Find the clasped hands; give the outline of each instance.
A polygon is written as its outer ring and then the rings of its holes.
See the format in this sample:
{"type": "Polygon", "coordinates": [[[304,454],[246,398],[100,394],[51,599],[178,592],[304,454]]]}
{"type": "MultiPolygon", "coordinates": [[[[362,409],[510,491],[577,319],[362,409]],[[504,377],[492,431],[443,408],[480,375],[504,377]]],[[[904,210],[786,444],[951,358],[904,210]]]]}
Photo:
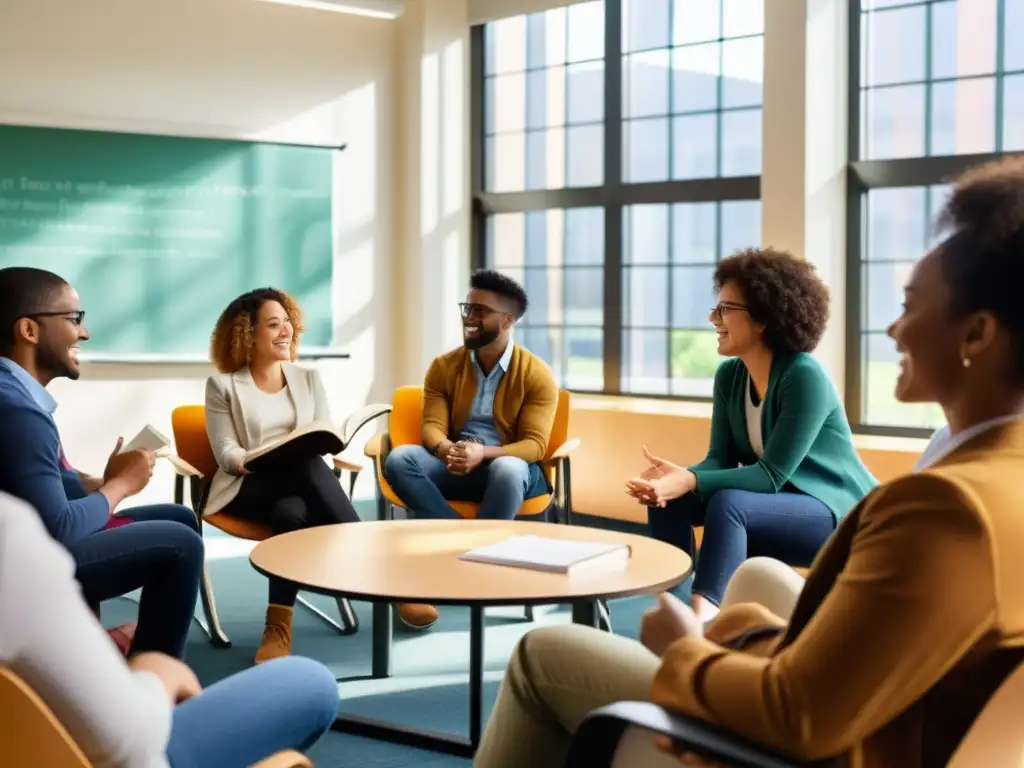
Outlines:
{"type": "Polygon", "coordinates": [[[626,493],[630,496],[646,506],[664,507],[670,501],[696,490],[696,478],[690,470],[652,455],[644,445],[643,453],[650,466],[639,475],[626,482],[626,493]]]}
{"type": "Polygon", "coordinates": [[[448,471],[452,474],[462,476],[470,474],[480,465],[484,457],[484,447],[481,443],[470,441],[461,440],[452,444],[445,456],[448,471]]]}

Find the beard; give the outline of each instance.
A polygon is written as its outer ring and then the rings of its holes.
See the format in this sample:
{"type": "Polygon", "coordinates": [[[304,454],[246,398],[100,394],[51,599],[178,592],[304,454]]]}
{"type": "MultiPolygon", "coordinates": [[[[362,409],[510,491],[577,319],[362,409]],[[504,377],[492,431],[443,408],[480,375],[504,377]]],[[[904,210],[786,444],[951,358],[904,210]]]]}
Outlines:
{"type": "Polygon", "coordinates": [[[64,357],[46,346],[40,346],[37,351],[37,364],[40,370],[47,373],[50,378],[58,378],[62,377],[77,380],[80,375],[80,371],[72,366],[71,361],[66,357],[67,353],[66,349],[64,357]]]}
{"type": "Polygon", "coordinates": [[[481,329],[474,337],[464,337],[464,345],[466,349],[473,350],[479,349],[491,343],[497,339],[500,332],[497,330],[489,330],[481,329]]]}

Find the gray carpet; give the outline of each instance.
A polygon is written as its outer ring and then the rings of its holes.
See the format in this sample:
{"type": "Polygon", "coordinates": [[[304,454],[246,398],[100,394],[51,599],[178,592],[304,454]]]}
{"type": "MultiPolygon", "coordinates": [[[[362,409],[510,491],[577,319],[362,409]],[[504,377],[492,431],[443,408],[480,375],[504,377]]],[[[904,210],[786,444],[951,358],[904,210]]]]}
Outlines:
{"type": "MultiPolygon", "coordinates": [[[[469,609],[444,606],[439,622],[428,632],[415,634],[396,633],[393,655],[394,677],[386,681],[360,680],[340,683],[343,711],[429,729],[467,735],[468,722],[469,609]]],[[[214,531],[207,533],[208,563],[222,625],[233,646],[219,651],[210,645],[198,624],[193,626],[186,659],[205,686],[249,666],[261,636],[266,600],[266,581],[249,566],[247,544],[214,531]]],[[[296,609],[293,652],[319,660],[329,666],[338,678],[365,676],[370,672],[371,624],[369,603],[354,603],[362,627],[355,636],[342,637],[302,608],[296,609]]],[[[329,731],[309,753],[318,768],[397,768],[407,766],[452,767],[469,766],[471,761],[329,731]]],[[[490,712],[505,665],[518,638],[532,627],[569,622],[569,610],[564,607],[537,607],[534,623],[527,623],[520,608],[488,609],[485,643],[485,707],[490,712]]],[[[640,616],[654,599],[645,597],[612,602],[613,625],[618,634],[635,637],[640,616]]],[[[121,598],[103,605],[103,624],[110,626],[134,619],[136,604],[121,598]]],[[[331,616],[337,616],[332,599],[306,594],[307,598],[331,616]]]]}

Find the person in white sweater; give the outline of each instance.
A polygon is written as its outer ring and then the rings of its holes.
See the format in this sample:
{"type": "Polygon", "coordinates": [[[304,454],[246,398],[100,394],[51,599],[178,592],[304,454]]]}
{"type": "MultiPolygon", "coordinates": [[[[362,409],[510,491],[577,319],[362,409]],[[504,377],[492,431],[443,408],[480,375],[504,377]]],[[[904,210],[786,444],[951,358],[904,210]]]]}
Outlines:
{"type": "Polygon", "coordinates": [[[335,717],[339,701],[334,675],[320,663],[300,657],[283,658],[236,674],[203,690],[193,672],[181,661],[157,652],[140,653],[128,660],[121,656],[83,599],[70,555],[50,536],[29,504],[0,492],[0,663],[25,680],[41,697],[96,768],[243,768],[284,749],[305,750],[323,734],[335,717]]]}

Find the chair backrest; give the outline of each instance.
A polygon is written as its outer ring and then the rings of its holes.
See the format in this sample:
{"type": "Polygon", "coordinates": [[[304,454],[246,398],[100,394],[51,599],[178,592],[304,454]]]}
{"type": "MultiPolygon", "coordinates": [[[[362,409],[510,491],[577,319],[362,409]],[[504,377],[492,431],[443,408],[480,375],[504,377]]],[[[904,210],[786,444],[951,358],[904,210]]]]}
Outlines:
{"type": "MultiPolygon", "coordinates": [[[[389,417],[389,437],[392,448],[409,444],[419,444],[421,440],[421,425],[423,409],[423,386],[404,386],[395,390],[392,403],[393,407],[389,417]]],[[[571,404],[571,393],[560,389],[556,413],[549,439],[545,458],[549,458],[556,449],[566,442],[568,435],[571,404]]]]}
{"type": "Polygon", "coordinates": [[[21,678],[7,667],[0,667],[0,747],[5,765],[20,766],[46,766],[50,768],[90,768],[90,762],[49,708],[32,688],[21,678]]]}
{"type": "Polygon", "coordinates": [[[206,482],[211,480],[216,472],[217,466],[206,430],[204,405],[184,405],[173,409],[171,416],[172,431],[177,454],[202,473],[206,482]]]}
{"type": "Polygon", "coordinates": [[[1020,663],[1017,667],[1004,681],[988,701],[951,758],[946,768],[1020,768],[1024,763],[1024,663],[1020,663]]]}

